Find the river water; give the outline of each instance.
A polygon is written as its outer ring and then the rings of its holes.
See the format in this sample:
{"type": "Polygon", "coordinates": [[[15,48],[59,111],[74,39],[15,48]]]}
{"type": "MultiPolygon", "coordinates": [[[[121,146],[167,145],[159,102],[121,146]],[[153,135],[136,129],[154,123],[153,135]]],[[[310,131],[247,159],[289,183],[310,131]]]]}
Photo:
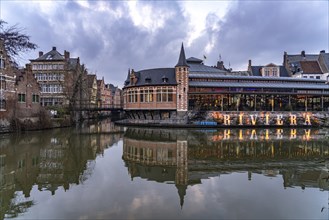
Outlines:
{"type": "Polygon", "coordinates": [[[111,121],[106,120],[95,123],[87,123],[80,127],[31,132],[23,134],[6,134],[0,136],[0,184],[1,219],[181,219],[328,219],[329,161],[329,139],[324,129],[205,129],[173,129],[122,127],[115,126],[111,121]]]}

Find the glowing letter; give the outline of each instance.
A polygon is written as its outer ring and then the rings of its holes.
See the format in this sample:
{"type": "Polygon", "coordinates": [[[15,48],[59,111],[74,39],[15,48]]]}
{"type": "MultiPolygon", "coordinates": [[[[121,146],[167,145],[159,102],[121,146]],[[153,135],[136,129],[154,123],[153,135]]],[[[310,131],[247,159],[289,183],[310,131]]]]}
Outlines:
{"type": "Polygon", "coordinates": [[[269,115],[270,114],[266,113],[265,118],[265,125],[269,125],[269,115]]]}
{"type": "Polygon", "coordinates": [[[297,116],[295,115],[290,115],[290,125],[297,125],[297,116]]]}
{"type": "Polygon", "coordinates": [[[223,115],[224,117],[224,125],[230,125],[230,115],[223,114],[225,115],[223,115]]]}
{"type": "Polygon", "coordinates": [[[283,125],[283,119],[282,121],[283,115],[279,114],[281,115],[277,115],[277,125],[283,125]]]}
{"type": "Polygon", "coordinates": [[[239,125],[243,125],[243,113],[240,113],[239,118],[239,125]]]}
{"type": "Polygon", "coordinates": [[[250,115],[251,120],[252,124],[252,125],[256,125],[257,117],[257,115],[250,115]]]}
{"type": "Polygon", "coordinates": [[[308,113],[305,118],[305,121],[304,125],[311,125],[310,115],[308,113]]]}

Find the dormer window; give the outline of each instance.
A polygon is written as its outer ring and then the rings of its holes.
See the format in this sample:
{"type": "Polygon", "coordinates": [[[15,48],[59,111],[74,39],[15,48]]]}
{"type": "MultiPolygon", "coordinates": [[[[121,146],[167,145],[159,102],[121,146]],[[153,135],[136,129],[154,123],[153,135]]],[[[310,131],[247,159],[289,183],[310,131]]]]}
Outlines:
{"type": "Polygon", "coordinates": [[[165,76],[162,77],[162,82],[165,83],[169,82],[168,81],[168,78],[165,76]]]}
{"type": "Polygon", "coordinates": [[[145,83],[151,83],[151,79],[152,78],[149,77],[145,78],[145,83]]]}

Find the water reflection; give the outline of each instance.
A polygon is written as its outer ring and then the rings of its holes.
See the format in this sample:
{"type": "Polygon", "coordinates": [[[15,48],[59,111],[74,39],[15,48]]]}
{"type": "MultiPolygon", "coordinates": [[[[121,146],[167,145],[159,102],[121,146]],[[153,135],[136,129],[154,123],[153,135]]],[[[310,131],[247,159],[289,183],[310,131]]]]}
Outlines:
{"type": "Polygon", "coordinates": [[[132,179],[136,177],[159,182],[174,183],[177,189],[182,207],[188,185],[201,184],[202,179],[237,172],[248,172],[248,180],[252,179],[253,174],[260,174],[271,177],[281,177],[283,181],[283,187],[319,188],[321,190],[328,190],[329,148],[329,139],[323,134],[327,134],[327,130],[303,129],[233,129],[211,130],[189,130],[167,129],[128,128],[125,132],[123,146],[123,158],[130,174],[132,179]]]}
{"type": "Polygon", "coordinates": [[[206,219],[210,218],[223,219],[231,218],[240,219],[288,218],[292,219],[314,217],[320,218],[328,212],[323,192],[328,193],[329,146],[328,131],[313,129],[234,129],[204,130],[133,128],[116,127],[109,120],[95,123],[86,123],[82,127],[35,132],[19,135],[8,135],[0,137],[0,186],[1,218],[46,219],[94,219],[98,218],[111,219],[146,218],[161,219],[165,217],[169,219],[186,218],[206,219]],[[294,208],[302,211],[296,214],[294,208]],[[307,200],[308,204],[299,200],[307,200]]]}
{"type": "Polygon", "coordinates": [[[61,186],[66,192],[72,186],[81,184],[90,176],[93,171],[93,164],[97,155],[103,154],[104,150],[116,143],[122,138],[123,129],[118,127],[114,127],[113,123],[106,121],[99,123],[85,124],[82,128],[77,130],[69,128],[27,133],[19,135],[4,135],[0,137],[0,200],[1,210],[0,219],[16,217],[20,214],[36,203],[29,197],[33,186],[37,186],[39,191],[49,191],[53,196],[61,186]]]}

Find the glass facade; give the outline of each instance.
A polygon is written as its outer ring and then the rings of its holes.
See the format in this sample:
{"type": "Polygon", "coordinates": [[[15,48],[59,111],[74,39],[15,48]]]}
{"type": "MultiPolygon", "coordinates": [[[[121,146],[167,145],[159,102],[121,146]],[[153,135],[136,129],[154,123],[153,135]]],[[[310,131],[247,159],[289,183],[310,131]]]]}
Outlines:
{"type": "Polygon", "coordinates": [[[189,97],[189,110],[218,111],[329,111],[329,94],[310,95],[308,94],[278,94],[274,88],[272,91],[266,91],[271,94],[263,94],[259,93],[255,94],[239,93],[230,94],[228,93],[208,93],[190,92],[189,97]]]}

